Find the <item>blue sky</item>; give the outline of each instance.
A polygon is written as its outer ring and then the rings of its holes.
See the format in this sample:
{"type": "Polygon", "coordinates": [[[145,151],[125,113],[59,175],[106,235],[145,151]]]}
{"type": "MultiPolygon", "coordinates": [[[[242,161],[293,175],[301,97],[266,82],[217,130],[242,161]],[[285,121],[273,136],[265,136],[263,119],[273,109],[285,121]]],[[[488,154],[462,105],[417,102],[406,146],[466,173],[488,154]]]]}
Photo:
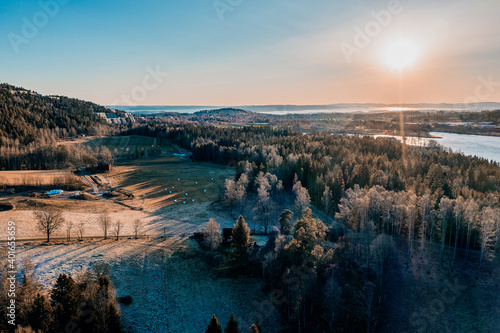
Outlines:
{"type": "Polygon", "coordinates": [[[389,1],[357,1],[249,0],[235,1],[191,0],[134,1],[128,0],[67,0],[17,1],[5,0],[0,3],[0,81],[35,90],[41,93],[65,95],[105,104],[139,104],[202,105],[313,104],[355,102],[405,103],[428,102],[500,101],[500,24],[500,3],[495,0],[401,0],[396,13],[391,13],[389,1]],[[415,63],[399,72],[388,66],[384,54],[397,39],[407,41],[416,47],[415,63]],[[367,46],[357,47],[354,41],[358,28],[366,34],[366,28],[375,21],[373,13],[390,12],[389,24],[373,31],[367,46]],[[148,77],[151,70],[170,73],[156,81],[148,77]],[[353,46],[358,50],[346,57],[345,45],[353,46]],[[26,34],[26,24],[35,26],[37,32],[26,34]],[[222,14],[217,12],[216,3],[226,9],[222,14]]]}

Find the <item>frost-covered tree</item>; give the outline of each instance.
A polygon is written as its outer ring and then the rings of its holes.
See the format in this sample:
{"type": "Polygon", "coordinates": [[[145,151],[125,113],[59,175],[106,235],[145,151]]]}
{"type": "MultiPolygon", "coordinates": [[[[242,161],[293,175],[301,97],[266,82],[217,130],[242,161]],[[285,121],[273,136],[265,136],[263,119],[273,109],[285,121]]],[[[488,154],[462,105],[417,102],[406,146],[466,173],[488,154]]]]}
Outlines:
{"type": "MultiPolygon", "coordinates": [[[[452,268],[454,265],[456,256],[456,252],[458,244],[459,235],[461,227],[463,224],[463,222],[465,214],[465,203],[464,199],[461,196],[455,200],[454,211],[454,218],[455,236],[453,253],[452,264],[452,268]]],[[[451,231],[450,229],[450,233],[451,235],[451,231]]]]}
{"type": "Polygon", "coordinates": [[[483,260],[484,253],[490,249],[492,244],[495,237],[495,233],[496,223],[499,217],[500,210],[496,209],[496,210],[492,208],[487,206],[488,207],[483,208],[481,215],[480,236],[480,243],[481,253],[479,266],[480,268],[483,260]]]}
{"type": "Polygon", "coordinates": [[[446,196],[440,199],[439,208],[440,232],[441,240],[440,258],[442,258],[444,251],[447,229],[453,227],[451,226],[453,219],[453,201],[446,196]]]}
{"type": "Polygon", "coordinates": [[[243,187],[243,182],[237,182],[232,179],[226,179],[225,184],[225,202],[230,208],[231,216],[235,207],[246,195],[246,190],[244,185],[243,187]]]}
{"type": "Polygon", "coordinates": [[[295,194],[295,208],[299,211],[301,211],[310,206],[311,200],[308,190],[302,186],[301,182],[298,180],[296,180],[293,186],[293,191],[295,194]]]}
{"type": "Polygon", "coordinates": [[[203,245],[208,249],[212,251],[216,249],[220,245],[222,238],[222,236],[220,230],[220,225],[212,218],[210,218],[209,221],[203,230],[203,245]]]}
{"type": "Polygon", "coordinates": [[[253,209],[256,215],[255,218],[260,221],[264,229],[266,235],[267,235],[267,231],[271,222],[271,216],[273,212],[274,208],[274,204],[269,194],[269,190],[270,186],[266,179],[264,178],[260,185],[258,189],[258,198],[254,209],[253,209]]]}
{"type": "Polygon", "coordinates": [[[464,223],[466,226],[466,256],[467,258],[470,247],[470,241],[473,229],[475,229],[478,222],[479,214],[479,206],[474,199],[470,196],[465,203],[464,218],[464,223]]]}
{"type": "Polygon", "coordinates": [[[407,222],[408,234],[408,245],[409,249],[408,253],[411,255],[413,248],[413,241],[415,237],[415,226],[418,215],[418,208],[417,206],[418,198],[415,193],[412,191],[408,193],[407,199],[407,203],[405,207],[406,211],[407,222]]]}
{"type": "Polygon", "coordinates": [[[325,213],[328,214],[330,213],[332,201],[332,192],[330,188],[331,187],[325,186],[322,197],[322,201],[325,213]]]}

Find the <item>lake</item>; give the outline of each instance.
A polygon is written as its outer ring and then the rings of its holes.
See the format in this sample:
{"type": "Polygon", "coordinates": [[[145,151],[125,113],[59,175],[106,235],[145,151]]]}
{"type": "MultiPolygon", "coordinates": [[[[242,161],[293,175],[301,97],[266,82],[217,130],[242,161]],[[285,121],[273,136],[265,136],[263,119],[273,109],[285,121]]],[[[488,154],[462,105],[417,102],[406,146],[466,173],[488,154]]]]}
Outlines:
{"type": "MultiPolygon", "coordinates": [[[[471,135],[459,134],[443,132],[430,132],[431,135],[439,137],[440,138],[425,138],[407,137],[405,142],[409,145],[424,146],[428,145],[431,140],[435,141],[444,147],[452,149],[455,152],[461,152],[466,155],[476,156],[495,161],[500,163],[500,137],[489,136],[471,135]]],[[[401,141],[401,136],[383,135],[373,135],[373,137],[390,137],[401,141]]]]}
{"type": "Polygon", "coordinates": [[[443,146],[449,148],[456,152],[461,152],[467,155],[482,157],[489,160],[493,160],[500,163],[500,137],[489,136],[469,135],[440,132],[431,132],[430,135],[439,136],[439,139],[432,139],[443,146]]]}

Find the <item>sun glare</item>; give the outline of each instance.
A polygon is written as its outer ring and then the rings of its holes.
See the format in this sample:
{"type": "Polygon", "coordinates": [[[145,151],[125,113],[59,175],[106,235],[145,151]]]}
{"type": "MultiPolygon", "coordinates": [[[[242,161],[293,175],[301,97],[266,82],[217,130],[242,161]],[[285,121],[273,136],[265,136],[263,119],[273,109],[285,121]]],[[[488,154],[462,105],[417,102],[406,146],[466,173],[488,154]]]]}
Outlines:
{"type": "Polygon", "coordinates": [[[386,65],[393,69],[400,70],[408,69],[414,65],[417,60],[419,53],[418,47],[412,42],[408,40],[401,39],[393,41],[389,44],[384,55],[384,60],[386,65]]]}

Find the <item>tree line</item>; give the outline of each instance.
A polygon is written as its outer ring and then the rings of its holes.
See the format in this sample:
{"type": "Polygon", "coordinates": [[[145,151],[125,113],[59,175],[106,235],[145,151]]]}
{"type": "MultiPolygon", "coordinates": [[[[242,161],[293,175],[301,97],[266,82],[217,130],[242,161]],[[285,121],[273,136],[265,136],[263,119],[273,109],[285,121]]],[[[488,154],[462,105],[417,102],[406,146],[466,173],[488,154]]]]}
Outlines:
{"type": "Polygon", "coordinates": [[[89,134],[93,135],[109,131],[110,127],[103,118],[99,117],[96,112],[109,113],[113,111],[96,104],[62,96],[43,96],[34,92],[6,84],[0,84],[0,146],[7,139],[18,140],[23,146],[35,142],[39,139],[40,130],[49,130],[59,138],[74,137],[78,134],[89,134]]]}
{"type": "MultiPolygon", "coordinates": [[[[265,246],[256,249],[250,237],[250,230],[243,217],[239,217],[233,227],[230,246],[232,250],[227,255],[223,244],[219,225],[212,218],[205,227],[200,244],[211,264],[219,271],[224,270],[261,277],[265,283],[265,290],[271,297],[258,300],[254,312],[237,315],[235,320],[243,330],[250,326],[249,332],[261,332],[274,316],[280,317],[278,324],[284,332],[292,332],[375,331],[382,327],[391,295],[389,287],[397,269],[397,252],[391,236],[382,234],[372,238],[368,243],[360,242],[356,238],[341,237],[335,244],[325,241],[327,229],[323,222],[313,217],[311,209],[305,208],[298,219],[292,224],[290,210],[285,210],[280,216],[280,228],[274,227],[265,246]],[[218,261],[212,260],[218,255],[224,258],[218,261]],[[363,251],[367,256],[359,256],[357,251],[363,251]]],[[[214,315],[211,320],[206,332],[222,332],[214,315]]],[[[224,332],[241,332],[236,329],[224,332]]]]}
{"type": "Polygon", "coordinates": [[[112,332],[117,333],[122,332],[121,316],[114,288],[109,278],[104,267],[97,266],[93,272],[87,271],[74,277],[69,274],[60,274],[48,294],[42,290],[42,285],[38,283],[31,263],[28,261],[23,263],[23,274],[21,280],[7,281],[7,267],[0,268],[0,275],[2,279],[0,298],[1,307],[0,314],[3,319],[0,323],[0,332],[48,333],[55,332],[87,332],[91,333],[112,332]],[[11,301],[8,297],[9,293],[10,283],[15,283],[15,326],[10,325],[7,319],[10,312],[6,305],[11,301]]]}
{"type": "MultiPolygon", "coordinates": [[[[485,217],[490,215],[489,209],[496,213],[500,204],[500,169],[498,163],[449,151],[438,146],[425,148],[408,146],[404,155],[401,143],[388,139],[353,136],[337,136],[326,133],[315,133],[304,135],[286,128],[277,128],[270,126],[247,126],[239,128],[204,126],[152,124],[130,130],[125,134],[138,134],[156,137],[159,141],[168,140],[192,151],[194,159],[234,165],[238,168],[235,179],[226,182],[226,201],[231,209],[239,202],[243,201],[247,192],[257,193],[258,199],[255,210],[265,226],[271,211],[280,197],[277,193],[284,191],[293,192],[303,203],[302,208],[310,202],[330,216],[347,223],[345,210],[360,193],[378,193],[378,197],[384,197],[384,203],[375,203],[377,213],[371,212],[366,219],[377,228],[378,233],[383,232],[415,239],[419,236],[457,247],[480,249],[482,245],[481,235],[488,233],[488,249],[491,245],[492,233],[482,230],[491,224],[496,228],[496,219],[482,219],[482,212],[485,208],[485,217]],[[441,211],[447,207],[450,199],[453,211],[461,211],[466,203],[477,206],[480,211],[472,221],[451,217],[441,211]]],[[[356,217],[359,225],[366,222],[356,217]]]]}

